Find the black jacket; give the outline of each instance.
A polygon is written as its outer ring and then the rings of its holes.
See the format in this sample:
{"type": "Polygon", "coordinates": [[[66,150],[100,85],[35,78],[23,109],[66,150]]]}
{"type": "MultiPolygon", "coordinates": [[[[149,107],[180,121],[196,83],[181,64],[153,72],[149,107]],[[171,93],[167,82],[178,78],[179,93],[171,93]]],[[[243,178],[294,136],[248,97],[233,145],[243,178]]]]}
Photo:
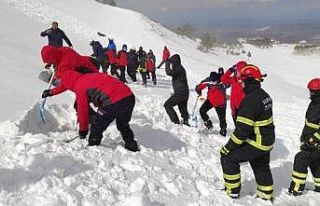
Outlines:
{"type": "Polygon", "coordinates": [[[137,68],[139,64],[138,57],[138,55],[137,55],[135,50],[132,49],[127,53],[128,67],[133,68],[137,68]]]}
{"type": "Polygon", "coordinates": [[[92,48],[93,52],[92,56],[96,58],[98,61],[102,61],[106,60],[106,56],[105,51],[104,49],[99,41],[94,41],[90,43],[90,44],[92,48]]]}
{"type": "Polygon", "coordinates": [[[40,33],[42,34],[39,34],[43,37],[48,36],[48,45],[58,47],[62,47],[63,45],[63,40],[65,40],[68,45],[71,46],[72,46],[72,44],[71,42],[62,30],[58,28],[54,30],[55,29],[50,28],[40,33]]]}
{"type": "MultiPolygon", "coordinates": [[[[308,143],[308,142],[311,137],[314,141],[314,143],[320,144],[320,96],[318,96],[314,98],[313,97],[308,107],[305,118],[305,124],[301,135],[300,140],[303,143],[308,143]]],[[[313,149],[313,148],[309,146],[308,148],[303,145],[302,145],[301,149],[304,150],[308,150],[313,149]]]]}
{"type": "Polygon", "coordinates": [[[257,149],[261,150],[266,152],[271,150],[275,141],[275,130],[273,122],[272,101],[271,97],[262,89],[259,82],[255,80],[245,80],[245,86],[244,91],[246,94],[240,105],[236,121],[236,127],[229,141],[226,145],[227,149],[231,150],[243,144],[249,144],[257,149]]]}
{"type": "Polygon", "coordinates": [[[189,89],[187,79],[186,72],[184,68],[181,64],[180,56],[177,53],[170,58],[168,62],[166,62],[165,70],[167,75],[172,76],[172,83],[173,89],[175,94],[178,94],[189,95],[189,89]],[[170,67],[170,63],[172,63],[172,70],[170,67]]]}

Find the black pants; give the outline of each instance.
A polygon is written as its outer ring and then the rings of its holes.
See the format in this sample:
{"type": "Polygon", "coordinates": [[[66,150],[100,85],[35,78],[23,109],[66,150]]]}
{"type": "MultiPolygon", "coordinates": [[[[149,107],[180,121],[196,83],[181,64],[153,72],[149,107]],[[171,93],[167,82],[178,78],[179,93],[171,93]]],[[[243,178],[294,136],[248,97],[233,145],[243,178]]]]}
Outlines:
{"type": "Polygon", "coordinates": [[[177,105],[183,119],[186,123],[188,121],[188,117],[189,117],[187,106],[189,95],[187,94],[175,94],[171,96],[164,104],[165,109],[170,118],[173,123],[178,124],[180,123],[179,119],[173,107],[177,105]]]}
{"type": "Polygon", "coordinates": [[[141,76],[143,81],[143,85],[147,85],[147,72],[143,71],[140,71],[141,76]]]}
{"type": "Polygon", "coordinates": [[[250,164],[255,176],[257,184],[258,184],[257,195],[266,199],[271,199],[273,191],[273,180],[269,164],[270,162],[270,151],[265,152],[257,149],[250,145],[245,143],[231,152],[225,156],[221,156],[221,163],[224,175],[225,185],[226,190],[227,194],[233,193],[234,194],[239,194],[241,186],[240,173],[240,163],[248,161],[250,164]]]}
{"type": "MultiPolygon", "coordinates": [[[[220,125],[220,129],[225,129],[227,128],[226,117],[226,105],[219,107],[215,107],[216,112],[218,116],[220,125]]],[[[201,117],[203,120],[205,122],[209,120],[209,115],[208,117],[207,112],[213,107],[209,101],[208,98],[202,105],[200,108],[200,113],[201,117]]]]}
{"type": "Polygon", "coordinates": [[[156,85],[156,81],[157,83],[156,78],[156,74],[155,69],[153,72],[149,72],[147,73],[151,73],[152,81],[154,85],[156,85]]]}
{"type": "Polygon", "coordinates": [[[127,69],[127,73],[134,83],[135,82],[137,81],[136,77],[136,73],[137,67],[136,66],[132,66],[128,65],[127,69]]]}
{"type": "Polygon", "coordinates": [[[106,130],[109,125],[115,120],[116,120],[117,129],[119,130],[121,134],[123,139],[126,144],[134,141],[134,134],[130,127],[129,123],[131,119],[135,103],[135,99],[134,94],[130,96],[125,98],[115,103],[103,108],[99,108],[98,113],[95,118],[91,125],[90,132],[89,141],[89,145],[99,145],[101,141],[103,131],[106,130]]]}
{"type": "Polygon", "coordinates": [[[314,180],[315,186],[317,191],[320,192],[320,152],[316,151],[301,151],[296,154],[294,161],[292,177],[292,181],[290,185],[290,189],[300,192],[304,190],[305,184],[307,177],[308,171],[308,167],[309,167],[314,178],[314,180]]]}
{"type": "Polygon", "coordinates": [[[118,72],[117,73],[117,68],[116,64],[110,64],[111,71],[111,75],[116,76],[119,80],[120,78],[120,76],[118,72]]]}
{"type": "Polygon", "coordinates": [[[124,66],[119,66],[118,68],[120,71],[120,75],[119,80],[123,82],[124,84],[126,82],[125,73],[125,71],[126,67],[124,66]]]}

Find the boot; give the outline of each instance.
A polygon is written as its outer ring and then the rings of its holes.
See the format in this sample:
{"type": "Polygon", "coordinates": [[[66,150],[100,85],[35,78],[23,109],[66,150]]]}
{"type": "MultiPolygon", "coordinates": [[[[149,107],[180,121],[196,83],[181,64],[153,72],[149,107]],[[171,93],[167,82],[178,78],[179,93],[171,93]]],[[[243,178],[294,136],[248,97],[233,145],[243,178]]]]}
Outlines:
{"type": "Polygon", "coordinates": [[[188,119],[187,120],[183,120],[182,123],[182,124],[187,126],[190,127],[190,125],[188,119]]]}
{"type": "Polygon", "coordinates": [[[89,142],[88,146],[96,146],[100,145],[102,138],[96,137],[89,137],[89,142]]]}
{"type": "Polygon", "coordinates": [[[302,191],[296,191],[293,189],[289,188],[288,191],[289,194],[295,196],[301,196],[302,195],[302,191]]]}
{"type": "Polygon", "coordinates": [[[206,121],[205,120],[204,124],[209,131],[213,128],[213,125],[211,120],[210,119],[206,121]]]}
{"type": "Polygon", "coordinates": [[[221,133],[219,134],[225,137],[227,133],[227,132],[226,128],[222,128],[219,133],[221,133]]]}
{"type": "Polygon", "coordinates": [[[130,151],[135,152],[140,151],[140,149],[139,149],[136,141],[134,140],[131,142],[126,142],[125,144],[125,148],[130,151]]]}

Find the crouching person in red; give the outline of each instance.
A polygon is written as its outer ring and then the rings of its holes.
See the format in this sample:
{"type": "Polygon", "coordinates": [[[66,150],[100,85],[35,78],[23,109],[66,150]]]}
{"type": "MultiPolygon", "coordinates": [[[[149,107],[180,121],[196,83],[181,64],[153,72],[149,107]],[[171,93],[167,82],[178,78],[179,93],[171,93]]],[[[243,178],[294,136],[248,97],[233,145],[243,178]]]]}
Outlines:
{"type": "MultiPolygon", "coordinates": [[[[79,72],[69,70],[61,73],[61,87],[72,91],[76,94],[76,98],[78,113],[77,111],[79,126],[79,135],[81,139],[86,138],[89,128],[89,104],[92,103],[98,108],[97,114],[91,123],[89,139],[89,146],[100,145],[102,138],[102,134],[113,121],[116,120],[117,129],[119,130],[125,143],[125,148],[134,152],[139,151],[137,143],[134,139],[134,135],[129,124],[135,103],[135,97],[129,87],[120,81],[113,77],[103,73],[80,74],[79,72]]],[[[50,94],[54,95],[59,94],[51,89],[50,94]]]]}
{"type": "Polygon", "coordinates": [[[227,126],[226,119],[226,91],[225,86],[221,84],[220,80],[220,76],[219,74],[215,72],[211,72],[209,77],[204,80],[199,84],[197,85],[195,89],[199,96],[201,96],[201,91],[207,87],[208,87],[207,99],[202,105],[200,109],[200,115],[204,122],[204,124],[209,131],[212,130],[213,126],[212,122],[209,118],[207,112],[214,107],[218,116],[220,124],[220,132],[219,132],[222,136],[226,136],[227,131],[226,130],[227,126]]]}

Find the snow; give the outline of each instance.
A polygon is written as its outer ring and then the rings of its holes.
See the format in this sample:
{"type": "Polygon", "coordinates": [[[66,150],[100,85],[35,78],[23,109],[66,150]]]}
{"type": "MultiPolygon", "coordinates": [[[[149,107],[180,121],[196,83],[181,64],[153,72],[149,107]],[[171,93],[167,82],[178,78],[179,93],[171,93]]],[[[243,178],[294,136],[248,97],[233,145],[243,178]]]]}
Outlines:
{"type": "MultiPolygon", "coordinates": [[[[209,73],[210,69],[222,66],[226,68],[237,61],[240,57],[226,55],[222,48],[211,53],[205,54],[197,50],[197,43],[178,36],[140,14],[132,11],[99,4],[91,0],[41,0],[0,0],[0,18],[2,22],[0,33],[0,66],[1,91],[0,136],[0,205],[144,205],[270,205],[270,203],[254,198],[256,186],[252,170],[248,164],[241,165],[242,185],[241,198],[235,201],[230,199],[220,190],[223,186],[223,181],[219,153],[221,147],[229,139],[220,136],[216,133],[208,135],[198,134],[198,129],[173,125],[164,111],[163,103],[171,94],[171,79],[165,75],[164,70],[158,70],[159,85],[145,88],[140,85],[130,84],[137,98],[136,106],[131,124],[142,151],[135,154],[124,149],[120,135],[113,123],[104,134],[102,145],[98,147],[87,147],[87,141],[78,139],[66,145],[63,140],[77,135],[76,115],[73,106],[74,95],[69,92],[49,99],[46,105],[48,124],[40,124],[39,111],[40,93],[48,86],[36,78],[43,67],[39,53],[41,46],[47,43],[47,39],[39,36],[40,32],[48,27],[52,20],[56,20],[72,41],[76,50],[83,54],[90,54],[91,50],[88,44],[91,39],[98,39],[106,46],[107,39],[96,35],[97,31],[106,33],[108,37],[113,37],[118,47],[125,42],[129,47],[142,45],[147,51],[151,47],[160,61],[163,46],[167,45],[172,53],[179,53],[187,71],[191,93],[189,103],[190,112],[195,102],[194,85],[209,73]]],[[[285,192],[289,184],[294,156],[299,149],[299,138],[304,122],[304,114],[309,101],[306,85],[309,80],[318,75],[318,56],[296,56],[292,54],[293,45],[278,45],[265,50],[245,45],[245,49],[252,52],[251,61],[269,75],[262,85],[274,99],[274,116],[277,137],[275,147],[271,153],[271,165],[275,186],[275,205],[319,205],[320,195],[308,190],[302,197],[289,197],[285,192]]],[[[233,125],[228,107],[227,115],[228,125],[228,135],[233,131],[233,125]]],[[[210,112],[215,128],[219,128],[215,112],[210,112]]],[[[310,174],[305,188],[312,189],[314,185],[310,174]]]]}

